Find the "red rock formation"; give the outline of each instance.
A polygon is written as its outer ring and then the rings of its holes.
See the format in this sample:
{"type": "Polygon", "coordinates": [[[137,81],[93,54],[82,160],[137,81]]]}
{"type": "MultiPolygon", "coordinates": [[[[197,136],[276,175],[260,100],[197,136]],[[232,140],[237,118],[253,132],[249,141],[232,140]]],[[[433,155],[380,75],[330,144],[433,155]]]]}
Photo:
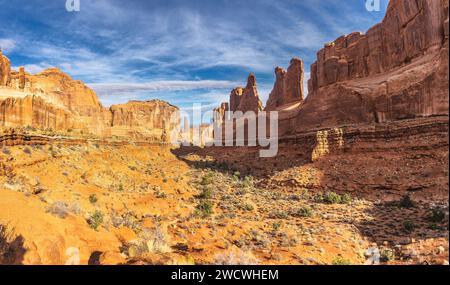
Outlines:
{"type": "Polygon", "coordinates": [[[218,123],[225,121],[226,117],[226,112],[230,111],[229,104],[228,102],[224,102],[217,108],[213,110],[214,114],[214,121],[218,123]]]}
{"type": "Polygon", "coordinates": [[[265,110],[270,111],[274,110],[284,105],[296,102],[302,101],[304,98],[303,82],[304,78],[304,62],[297,58],[291,59],[290,65],[287,72],[283,69],[281,67],[277,67],[275,70],[276,79],[274,87],[272,91],[269,96],[266,106],[265,110]]]}
{"type": "Polygon", "coordinates": [[[317,54],[317,62],[311,66],[311,78],[309,82],[309,94],[299,111],[296,124],[298,131],[314,128],[348,124],[378,122],[436,115],[448,115],[449,90],[448,79],[448,0],[391,0],[384,20],[370,29],[366,34],[355,33],[341,37],[329,44],[317,54]]]}
{"type": "Polygon", "coordinates": [[[178,108],[160,100],[153,100],[145,102],[133,101],[126,104],[114,105],[110,108],[112,115],[111,125],[112,129],[111,134],[116,136],[142,138],[151,138],[157,140],[164,137],[164,142],[168,139],[167,135],[168,131],[176,127],[171,120],[172,115],[176,115],[178,111],[178,108]]]}
{"type": "Polygon", "coordinates": [[[0,86],[5,86],[8,84],[9,84],[10,79],[10,75],[11,71],[10,63],[9,59],[4,56],[3,56],[1,48],[0,49],[0,86]]]}
{"type": "MultiPolygon", "coordinates": [[[[124,136],[142,139],[160,140],[166,133],[165,140],[169,129],[176,127],[169,122],[172,114],[179,109],[161,101],[137,102],[114,106],[109,109],[103,107],[99,101],[95,92],[79,81],[73,80],[70,76],[55,68],[48,69],[35,75],[31,75],[25,72],[24,68],[20,68],[20,70],[1,74],[8,74],[8,83],[0,87],[0,126],[7,127],[21,127],[28,126],[44,130],[50,129],[56,131],[62,131],[73,130],[104,137],[112,136],[124,136]]],[[[9,69],[9,60],[2,56],[2,70],[9,69]]]]}
{"type": "Polygon", "coordinates": [[[251,111],[257,113],[263,109],[262,107],[262,103],[259,97],[257,89],[256,78],[253,74],[250,74],[248,78],[246,87],[243,91],[237,111],[241,111],[244,113],[251,111]]]}
{"type": "Polygon", "coordinates": [[[230,111],[234,112],[238,110],[240,103],[244,90],[242,87],[237,87],[231,91],[230,98],[230,111]]]}

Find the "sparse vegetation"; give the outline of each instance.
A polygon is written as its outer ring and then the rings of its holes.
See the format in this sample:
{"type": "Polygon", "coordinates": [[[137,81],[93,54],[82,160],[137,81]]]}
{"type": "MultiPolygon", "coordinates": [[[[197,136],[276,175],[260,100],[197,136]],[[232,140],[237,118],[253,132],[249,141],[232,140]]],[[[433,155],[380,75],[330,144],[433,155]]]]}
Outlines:
{"type": "Polygon", "coordinates": [[[226,253],[217,254],[214,259],[214,264],[217,265],[257,265],[261,262],[250,252],[246,252],[241,250],[234,250],[236,251],[224,252],[226,253]]]}
{"type": "Polygon", "coordinates": [[[304,217],[308,218],[313,216],[314,213],[312,208],[308,206],[301,206],[297,211],[293,213],[293,216],[300,217],[304,217]]]}
{"type": "Polygon", "coordinates": [[[382,249],[380,253],[380,261],[386,263],[395,260],[395,252],[393,250],[389,249],[382,249]]]}
{"type": "Polygon", "coordinates": [[[352,200],[351,196],[350,195],[346,193],[342,195],[340,195],[334,192],[329,191],[324,194],[318,194],[313,197],[313,200],[317,202],[321,202],[329,204],[350,204],[352,200]]]}
{"type": "Polygon", "coordinates": [[[88,220],[88,223],[92,229],[97,230],[100,225],[102,225],[103,221],[103,214],[99,211],[95,211],[94,214],[92,214],[88,220]]]}
{"type": "Polygon", "coordinates": [[[413,232],[415,230],[416,226],[417,225],[413,222],[408,220],[403,223],[403,228],[404,232],[409,233],[413,232]]]}
{"type": "Polygon", "coordinates": [[[98,198],[97,198],[96,194],[91,194],[89,197],[89,202],[92,204],[96,204],[98,202],[98,198]]]}
{"type": "Polygon", "coordinates": [[[203,200],[198,204],[196,214],[201,217],[204,218],[210,217],[213,213],[213,209],[214,205],[210,200],[203,200]]]}
{"type": "Polygon", "coordinates": [[[406,195],[402,197],[402,198],[399,202],[399,206],[402,208],[412,208],[416,207],[416,203],[411,199],[410,195],[406,195]]]}
{"type": "Polygon", "coordinates": [[[342,258],[344,257],[337,257],[332,261],[332,265],[339,266],[344,266],[353,264],[349,260],[342,258]]]}
{"type": "Polygon", "coordinates": [[[440,222],[444,221],[446,214],[445,216],[445,212],[440,209],[436,208],[437,209],[432,209],[430,216],[428,218],[429,221],[433,223],[442,223],[440,222]]]}
{"type": "Polygon", "coordinates": [[[68,215],[70,211],[68,206],[65,202],[59,201],[58,201],[54,203],[54,204],[47,208],[47,212],[62,219],[65,219],[68,215]]]}

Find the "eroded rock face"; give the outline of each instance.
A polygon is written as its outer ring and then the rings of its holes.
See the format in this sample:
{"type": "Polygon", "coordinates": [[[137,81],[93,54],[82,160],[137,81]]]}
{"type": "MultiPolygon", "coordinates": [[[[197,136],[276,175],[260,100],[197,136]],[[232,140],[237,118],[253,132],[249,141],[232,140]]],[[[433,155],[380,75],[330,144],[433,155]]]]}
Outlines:
{"type": "Polygon", "coordinates": [[[214,121],[218,123],[225,121],[226,117],[226,112],[230,111],[229,104],[228,102],[224,102],[217,108],[213,110],[214,114],[214,121]]]}
{"type": "Polygon", "coordinates": [[[0,86],[5,86],[9,83],[10,79],[11,68],[9,59],[7,57],[3,56],[1,48],[0,49],[0,86]]]}
{"type": "Polygon", "coordinates": [[[365,35],[357,32],[345,36],[341,36],[333,42],[328,44],[318,52],[316,63],[311,66],[311,79],[309,91],[313,92],[320,88],[337,82],[366,77],[386,72],[395,68],[409,63],[414,59],[426,53],[440,49],[445,32],[443,27],[449,27],[444,23],[448,18],[448,0],[420,0],[416,1],[402,0],[394,0],[390,2],[384,21],[369,29],[365,35]]]}
{"type": "Polygon", "coordinates": [[[251,111],[257,113],[263,109],[262,107],[262,103],[259,97],[257,89],[256,78],[253,74],[250,74],[247,80],[247,84],[245,88],[241,97],[239,105],[236,111],[240,111],[244,113],[251,111]]]}
{"type": "Polygon", "coordinates": [[[416,1],[392,0],[389,6],[384,20],[370,29],[366,34],[354,33],[339,38],[318,52],[317,62],[311,66],[311,78],[308,85],[310,93],[298,113],[296,125],[297,131],[348,124],[381,122],[438,115],[448,115],[449,92],[448,79],[448,33],[444,27],[448,24],[448,0],[420,0],[416,1]]]}
{"type": "Polygon", "coordinates": [[[114,105],[110,108],[112,115],[111,125],[112,129],[112,135],[116,136],[142,138],[151,138],[155,140],[161,140],[166,141],[170,138],[167,135],[169,131],[176,127],[175,124],[175,120],[171,121],[172,115],[176,116],[178,111],[177,107],[173,106],[166,102],[159,100],[153,100],[144,102],[132,101],[126,104],[114,105]]]}
{"type": "MultiPolygon", "coordinates": [[[[115,136],[157,140],[168,139],[167,133],[174,128],[173,124],[169,123],[172,113],[177,111],[177,108],[161,101],[139,102],[132,102],[107,108],[103,107],[94,91],[81,82],[75,80],[57,68],[48,69],[35,75],[26,74],[24,67],[19,70],[1,74],[8,74],[8,81],[3,76],[4,85],[0,86],[0,126],[7,127],[32,127],[43,130],[64,131],[79,131],[85,134],[91,134],[103,137],[115,136]]],[[[3,56],[2,70],[9,69],[9,61],[3,56]]]]}
{"type": "Polygon", "coordinates": [[[237,111],[239,108],[242,96],[244,92],[244,89],[241,87],[237,87],[231,91],[230,98],[230,110],[233,112],[237,111]]]}
{"type": "Polygon", "coordinates": [[[290,103],[302,101],[304,98],[303,82],[304,78],[304,65],[303,61],[297,58],[291,59],[290,65],[287,72],[281,67],[277,67],[275,70],[276,81],[273,89],[269,96],[265,109],[267,111],[271,111],[277,109],[277,108],[290,103]]]}

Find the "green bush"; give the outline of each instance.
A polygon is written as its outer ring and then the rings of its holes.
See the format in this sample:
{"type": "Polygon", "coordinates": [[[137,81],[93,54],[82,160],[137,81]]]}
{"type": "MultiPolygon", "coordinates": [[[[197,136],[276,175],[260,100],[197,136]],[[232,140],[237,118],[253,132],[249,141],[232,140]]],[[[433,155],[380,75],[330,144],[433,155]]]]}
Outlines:
{"type": "Polygon", "coordinates": [[[206,187],[205,186],[199,196],[200,199],[211,199],[213,195],[212,190],[210,188],[206,187]]]}
{"type": "Polygon", "coordinates": [[[208,200],[204,200],[200,202],[200,203],[197,207],[197,215],[203,218],[205,218],[211,216],[213,213],[213,207],[214,207],[212,202],[208,200]]]}
{"type": "Polygon", "coordinates": [[[403,229],[406,233],[410,233],[413,232],[416,227],[416,225],[411,221],[405,221],[403,224],[403,229]]]}
{"type": "Polygon", "coordinates": [[[295,214],[295,216],[304,217],[312,217],[314,213],[312,208],[308,206],[302,206],[295,214]]]}
{"type": "Polygon", "coordinates": [[[395,252],[393,250],[389,249],[385,249],[380,252],[380,261],[385,263],[391,261],[393,261],[395,258],[395,252]]]}
{"type": "Polygon", "coordinates": [[[92,205],[93,204],[97,203],[98,199],[96,195],[97,194],[93,194],[89,196],[89,201],[92,205]]]}
{"type": "Polygon", "coordinates": [[[440,209],[433,209],[428,219],[429,219],[430,222],[435,223],[441,223],[445,218],[445,212],[440,209]]]}
{"type": "Polygon", "coordinates": [[[350,265],[352,264],[351,261],[348,260],[343,258],[344,257],[339,257],[335,258],[332,262],[332,265],[341,266],[346,265],[350,265]]]}
{"type": "Polygon", "coordinates": [[[97,230],[99,226],[103,223],[103,215],[100,211],[96,211],[89,219],[88,222],[91,228],[97,230]]]}
{"type": "Polygon", "coordinates": [[[342,200],[340,195],[334,192],[326,192],[324,196],[323,197],[324,202],[331,204],[340,204],[342,200]]]}
{"type": "Polygon", "coordinates": [[[399,205],[402,208],[413,208],[417,205],[416,204],[411,198],[409,195],[406,195],[400,200],[399,205]]]}

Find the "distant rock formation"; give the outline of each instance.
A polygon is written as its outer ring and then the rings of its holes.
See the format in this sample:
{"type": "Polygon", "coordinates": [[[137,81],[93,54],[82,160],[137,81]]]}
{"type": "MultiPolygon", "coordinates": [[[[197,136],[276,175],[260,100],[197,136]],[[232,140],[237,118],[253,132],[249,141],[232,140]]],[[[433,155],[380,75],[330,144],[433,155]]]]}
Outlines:
{"type": "MultiPolygon", "coordinates": [[[[240,100],[239,105],[236,110],[232,109],[230,110],[233,111],[241,111],[244,113],[251,111],[257,113],[263,110],[262,103],[258,95],[256,79],[255,75],[251,74],[250,74],[247,80],[247,84],[241,96],[240,95],[240,100]]],[[[231,97],[230,100],[231,102],[231,97]]]]}
{"type": "Polygon", "coordinates": [[[230,101],[229,108],[230,106],[230,111],[234,112],[238,110],[240,105],[241,99],[244,92],[244,89],[241,87],[237,87],[231,91],[230,97],[230,101]]]}
{"type": "Polygon", "coordinates": [[[303,61],[297,58],[293,58],[287,71],[280,67],[275,68],[275,74],[276,80],[272,91],[266,104],[265,111],[272,111],[284,105],[304,100],[304,90],[303,86],[304,76],[304,65],[303,61]]]}
{"type": "Polygon", "coordinates": [[[127,104],[117,105],[107,108],[103,107],[94,91],[81,82],[75,80],[57,68],[51,68],[34,75],[27,74],[22,66],[18,71],[11,71],[9,60],[3,55],[0,62],[0,127],[31,127],[42,130],[65,131],[78,131],[84,134],[90,134],[103,137],[108,137],[112,136],[129,138],[158,140],[167,139],[167,133],[176,126],[170,123],[172,114],[178,112],[178,108],[159,100],[144,102],[138,102],[134,101],[127,104]]]}
{"type": "Polygon", "coordinates": [[[10,62],[8,58],[4,56],[3,55],[1,48],[0,49],[0,86],[4,86],[8,84],[9,84],[11,69],[10,62]]]}
{"type": "Polygon", "coordinates": [[[229,104],[230,103],[224,102],[217,108],[213,110],[214,114],[214,121],[218,123],[224,122],[226,118],[226,112],[230,111],[229,104]]]}
{"type": "Polygon", "coordinates": [[[157,100],[143,102],[139,101],[132,101],[125,104],[115,105],[111,106],[110,110],[112,114],[111,127],[111,134],[115,136],[141,138],[149,137],[160,138],[165,142],[169,139],[168,134],[169,130],[175,128],[174,122],[170,121],[172,115],[179,110],[165,101],[157,100]]]}
{"type": "Polygon", "coordinates": [[[317,55],[317,60],[311,67],[311,78],[308,84],[309,95],[298,112],[296,124],[297,131],[348,124],[380,122],[438,115],[448,115],[449,106],[448,27],[448,0],[391,0],[384,20],[370,29],[366,34],[356,33],[340,37],[320,50],[317,55]]]}

